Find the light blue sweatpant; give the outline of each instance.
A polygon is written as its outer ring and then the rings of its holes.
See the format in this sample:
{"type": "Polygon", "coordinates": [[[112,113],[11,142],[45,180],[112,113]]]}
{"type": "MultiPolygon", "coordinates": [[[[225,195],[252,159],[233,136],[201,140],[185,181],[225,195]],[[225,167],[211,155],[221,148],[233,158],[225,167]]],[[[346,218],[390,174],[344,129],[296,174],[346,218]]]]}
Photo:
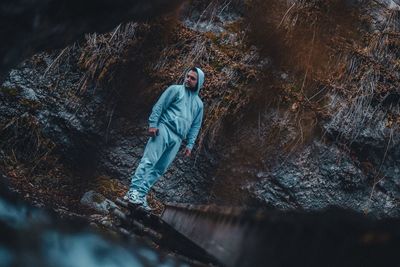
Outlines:
{"type": "Polygon", "coordinates": [[[158,135],[149,139],[146,146],[141,160],[135,172],[132,177],[130,188],[139,191],[141,197],[145,197],[153,184],[157,181],[159,177],[165,173],[167,169],[174,159],[179,150],[181,143],[181,138],[173,132],[166,126],[160,122],[158,129],[159,129],[158,135]]]}

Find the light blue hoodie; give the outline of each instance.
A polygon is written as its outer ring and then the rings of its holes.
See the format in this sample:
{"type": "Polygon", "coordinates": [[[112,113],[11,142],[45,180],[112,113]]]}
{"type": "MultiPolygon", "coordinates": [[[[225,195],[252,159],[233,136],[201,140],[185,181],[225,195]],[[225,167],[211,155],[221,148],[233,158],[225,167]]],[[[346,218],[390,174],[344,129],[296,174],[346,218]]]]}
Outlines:
{"type": "Polygon", "coordinates": [[[149,118],[149,127],[158,128],[159,123],[163,123],[183,140],[187,140],[187,148],[192,149],[193,147],[201,126],[203,115],[203,103],[199,96],[199,92],[203,85],[205,76],[203,72],[200,68],[196,68],[198,76],[198,80],[196,90],[187,89],[184,85],[173,85],[168,87],[160,97],[153,107],[152,112],[149,118]]]}

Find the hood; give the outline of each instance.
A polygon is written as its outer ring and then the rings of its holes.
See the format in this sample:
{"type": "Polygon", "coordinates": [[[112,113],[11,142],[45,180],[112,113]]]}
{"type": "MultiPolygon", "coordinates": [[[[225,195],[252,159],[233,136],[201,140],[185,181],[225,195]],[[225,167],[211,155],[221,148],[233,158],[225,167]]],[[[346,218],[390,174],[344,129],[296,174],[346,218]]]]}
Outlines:
{"type": "Polygon", "coordinates": [[[200,91],[203,86],[205,78],[205,74],[204,73],[200,68],[196,67],[198,78],[198,79],[195,92],[197,93],[195,94],[199,94],[200,91]]]}

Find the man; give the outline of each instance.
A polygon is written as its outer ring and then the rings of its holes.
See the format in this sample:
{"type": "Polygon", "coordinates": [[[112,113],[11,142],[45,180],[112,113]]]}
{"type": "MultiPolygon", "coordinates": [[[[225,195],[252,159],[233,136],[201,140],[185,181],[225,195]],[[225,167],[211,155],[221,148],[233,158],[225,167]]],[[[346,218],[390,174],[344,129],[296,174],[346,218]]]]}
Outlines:
{"type": "Polygon", "coordinates": [[[199,96],[199,92],[204,82],[204,72],[199,68],[192,68],[187,73],[183,85],[174,85],[170,86],[165,90],[156,103],[149,118],[149,127],[148,131],[151,136],[147,144],[142,158],[131,180],[130,188],[124,198],[133,204],[142,206],[145,210],[151,210],[147,202],[146,197],[151,187],[167,169],[174,159],[180,148],[182,140],[186,140],[187,144],[184,150],[185,157],[189,157],[201,126],[203,114],[203,103],[199,96]]]}

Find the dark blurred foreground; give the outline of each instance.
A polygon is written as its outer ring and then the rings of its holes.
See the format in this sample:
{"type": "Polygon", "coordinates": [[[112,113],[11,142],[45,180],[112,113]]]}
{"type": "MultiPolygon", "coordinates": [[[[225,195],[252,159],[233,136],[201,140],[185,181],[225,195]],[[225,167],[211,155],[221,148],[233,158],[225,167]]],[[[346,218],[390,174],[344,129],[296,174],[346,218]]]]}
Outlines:
{"type": "Polygon", "coordinates": [[[51,212],[35,208],[22,201],[9,191],[2,175],[0,191],[0,267],[17,266],[34,266],[47,267],[54,266],[63,267],[72,266],[93,267],[128,266],[132,267],[149,266],[162,266],[169,267],[189,265],[162,253],[134,238],[125,238],[114,234],[95,231],[86,220],[77,218],[60,220],[51,212]]]}
{"type": "Polygon", "coordinates": [[[185,235],[216,258],[226,266],[248,267],[267,266],[399,266],[398,257],[398,249],[400,245],[400,219],[374,220],[364,215],[347,210],[332,207],[324,211],[316,212],[287,212],[212,206],[199,206],[175,204],[167,205],[161,218],[185,235]]]}

